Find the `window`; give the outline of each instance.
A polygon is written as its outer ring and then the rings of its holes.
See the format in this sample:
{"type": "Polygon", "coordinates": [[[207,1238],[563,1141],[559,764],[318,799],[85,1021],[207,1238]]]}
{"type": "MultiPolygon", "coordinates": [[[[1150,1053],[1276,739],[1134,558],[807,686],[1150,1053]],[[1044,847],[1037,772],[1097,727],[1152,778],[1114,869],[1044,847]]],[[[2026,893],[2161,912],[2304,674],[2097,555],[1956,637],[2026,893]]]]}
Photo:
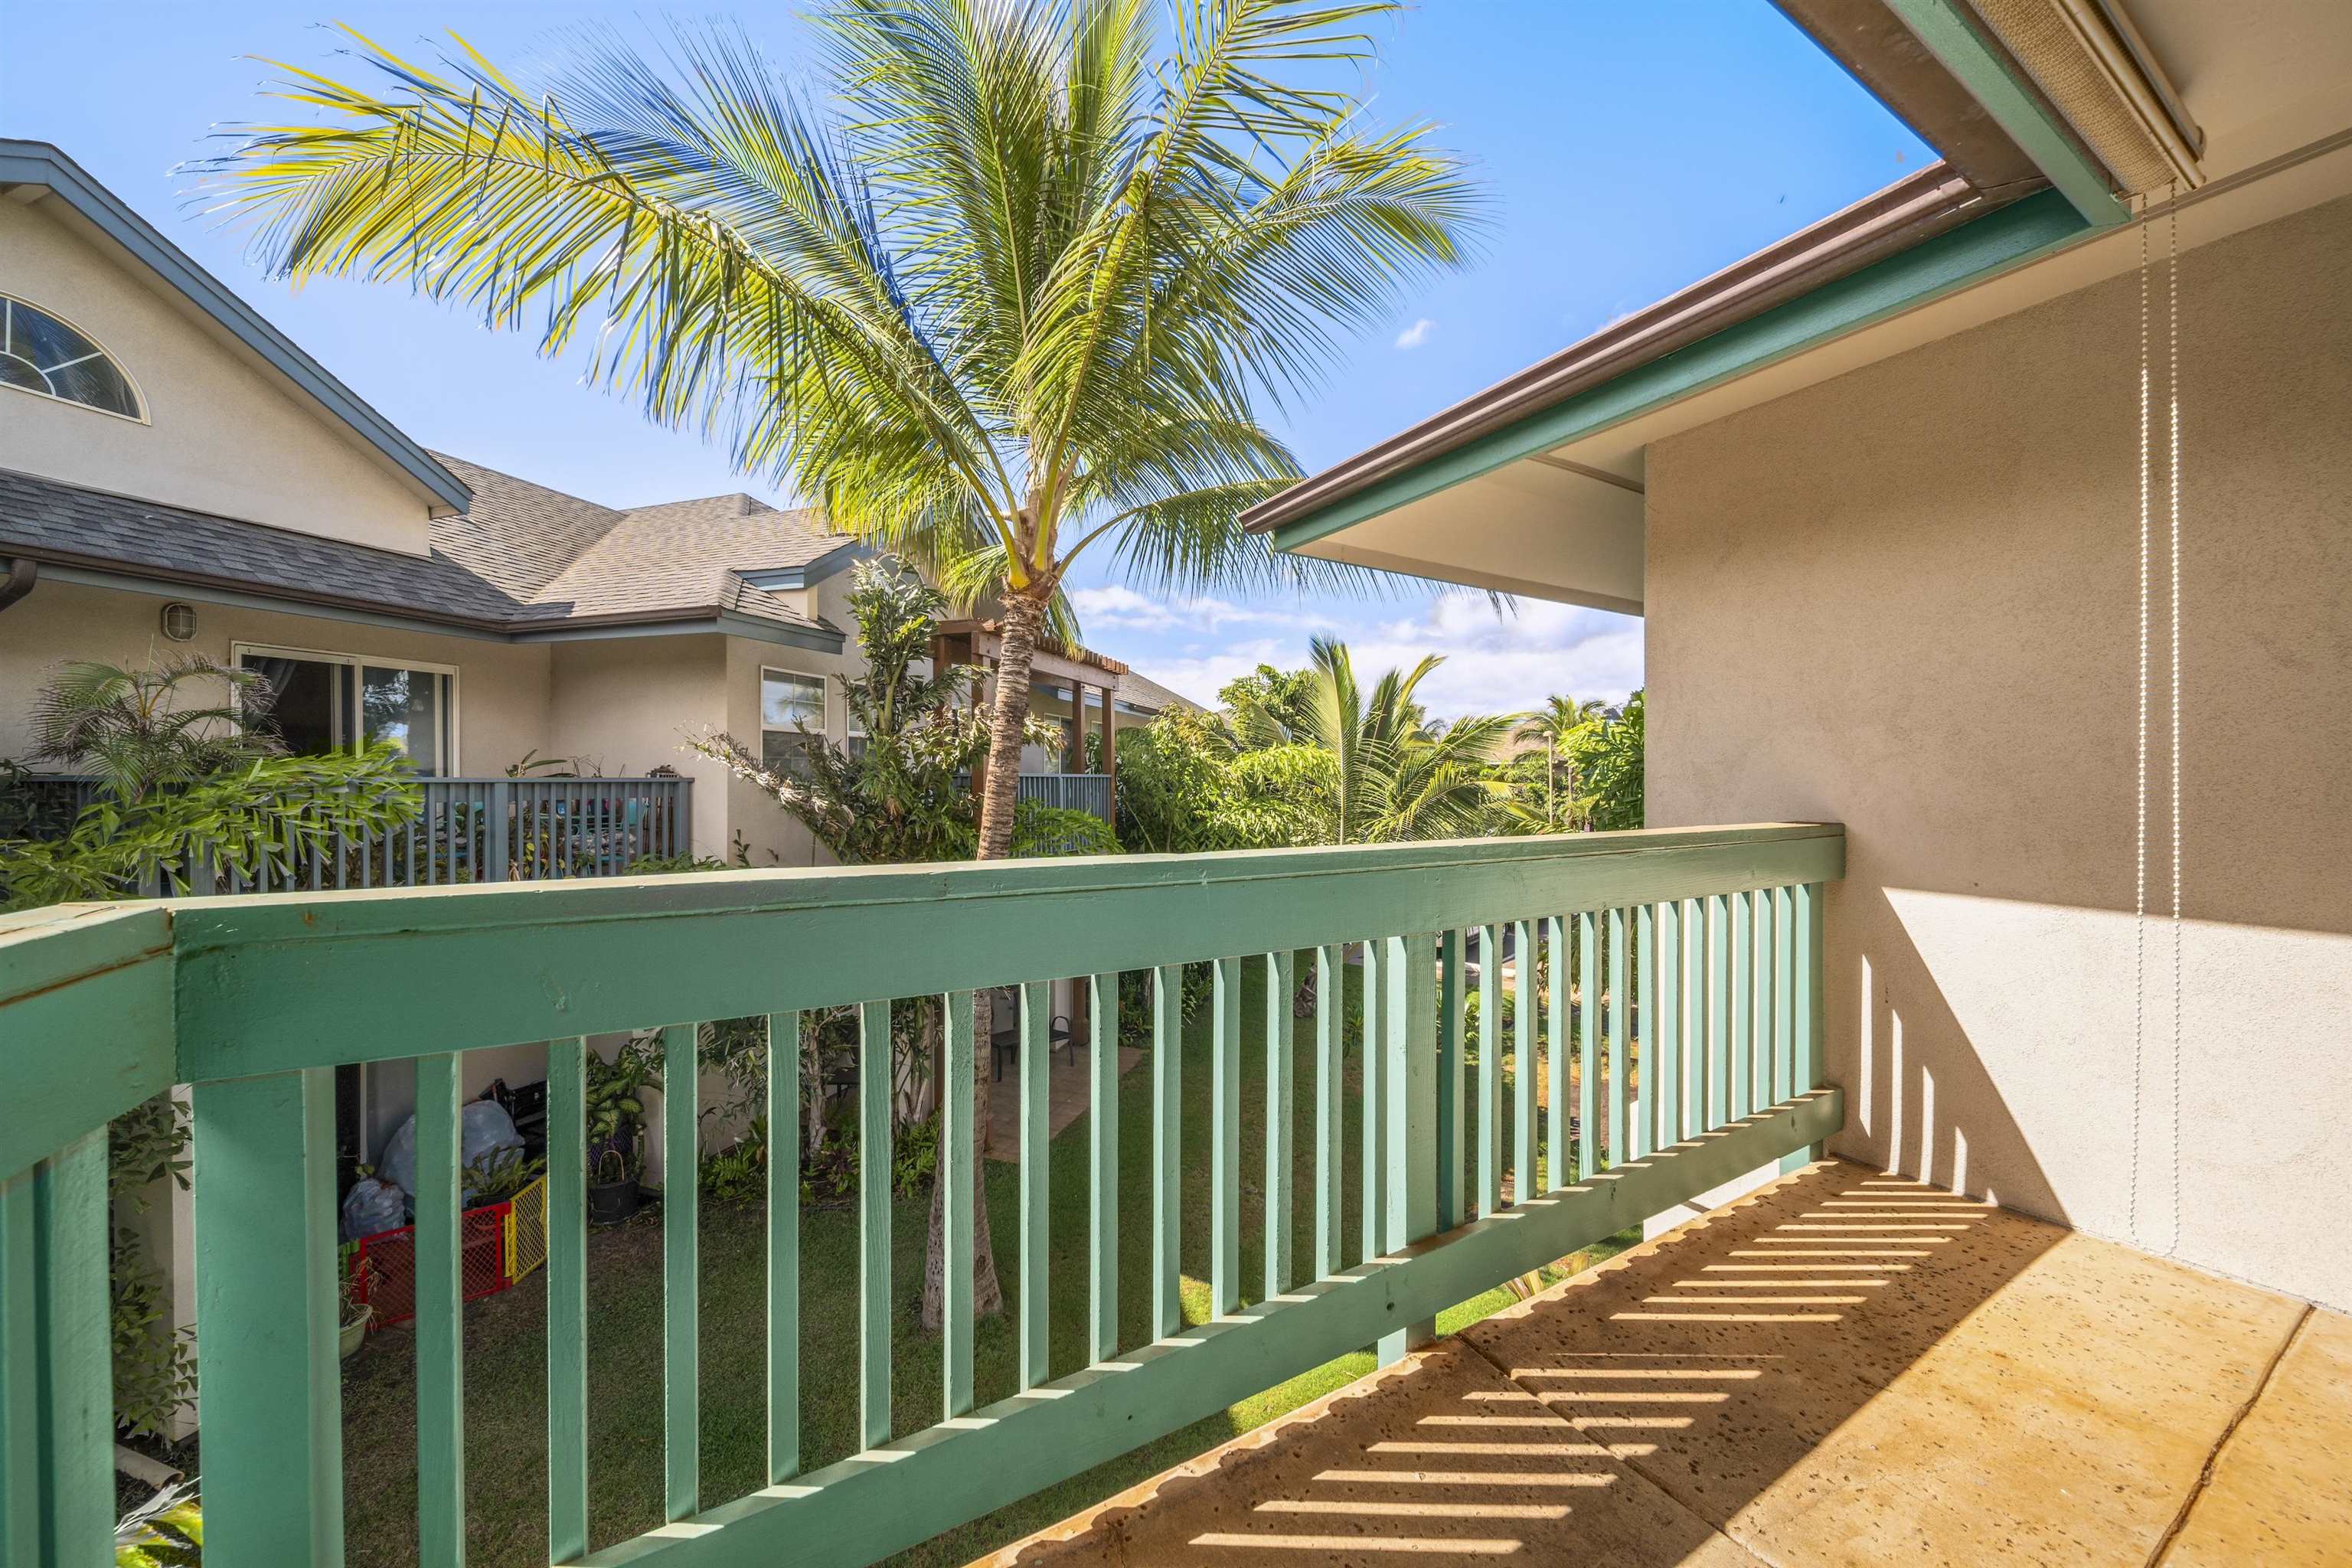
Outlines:
{"type": "Polygon", "coordinates": [[[0,384],[135,420],[143,418],[137,394],[127,376],[97,343],[60,320],[9,296],[0,295],[0,384]]]}
{"type": "Polygon", "coordinates": [[[796,768],[805,755],[805,731],[822,735],[825,727],[826,710],[824,683],[822,678],[765,667],[761,671],[761,712],[762,764],[771,769],[796,768]]]}
{"type": "Polygon", "coordinates": [[[382,742],[404,752],[420,776],[447,776],[455,773],[457,671],[438,667],[408,668],[372,663],[351,656],[240,646],[235,650],[238,667],[259,674],[268,685],[268,718],[288,750],[298,754],[316,754],[382,742]]]}

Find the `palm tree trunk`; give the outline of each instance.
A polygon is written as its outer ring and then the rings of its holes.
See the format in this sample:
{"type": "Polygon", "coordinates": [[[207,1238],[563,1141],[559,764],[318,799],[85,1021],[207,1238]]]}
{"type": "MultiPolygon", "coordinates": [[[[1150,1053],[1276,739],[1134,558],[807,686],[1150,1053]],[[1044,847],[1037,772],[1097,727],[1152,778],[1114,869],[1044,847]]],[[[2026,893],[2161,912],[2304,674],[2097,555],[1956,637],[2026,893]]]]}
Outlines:
{"type": "MultiPolygon", "coordinates": [[[[1032,661],[1044,623],[1045,605],[1039,600],[1013,595],[1004,605],[989,746],[984,770],[978,858],[985,860],[1010,857],[1022,751],[1029,711],[1032,661]]],[[[982,1190],[975,1194],[973,1310],[976,1319],[1003,1310],[1003,1290],[995,1268],[984,1186],[991,1123],[991,1040],[993,1020],[990,994],[982,992],[977,999],[974,1106],[979,1156],[976,1177],[982,1190]]],[[[945,1183],[935,1181],[919,1320],[927,1331],[940,1332],[944,1319],[945,1183]]]]}
{"type": "Polygon", "coordinates": [[[1012,844],[1021,758],[1030,706],[1033,658],[1044,626],[1044,602],[1014,594],[1003,606],[989,751],[985,767],[978,859],[1007,858],[1012,844]]]}

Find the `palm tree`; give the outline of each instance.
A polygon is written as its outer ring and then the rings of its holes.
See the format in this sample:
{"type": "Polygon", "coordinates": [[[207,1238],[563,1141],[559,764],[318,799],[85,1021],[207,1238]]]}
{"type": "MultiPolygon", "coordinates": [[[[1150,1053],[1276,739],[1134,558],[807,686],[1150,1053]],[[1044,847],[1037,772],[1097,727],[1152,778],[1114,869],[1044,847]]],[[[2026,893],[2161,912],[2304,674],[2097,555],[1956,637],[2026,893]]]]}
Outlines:
{"type": "MultiPolygon", "coordinates": [[[[1425,147],[1427,127],[1366,131],[1349,92],[1308,84],[1370,63],[1366,25],[1391,0],[834,0],[813,17],[839,111],[814,112],[740,33],[679,30],[665,62],[591,35],[524,81],[459,40],[436,70],[349,34],[371,79],[355,84],[294,68],[281,94],[323,122],[245,127],[205,171],[227,214],[257,222],[259,259],[289,280],[339,275],[402,282],[509,330],[536,315],[545,354],[590,335],[589,380],[639,395],[650,420],[725,434],[735,462],[824,505],[835,525],[919,564],[965,604],[997,599],[1002,621],[977,850],[990,859],[1010,851],[1033,656],[1074,562],[1099,545],[1142,591],[1182,594],[1294,581],[1333,569],[1276,554],[1238,519],[1301,471],[1253,405],[1310,389],[1343,343],[1435,270],[1460,264],[1481,207],[1457,161],[1425,147]]],[[[979,1252],[976,1293],[993,1295],[992,1258],[979,1252]]],[[[989,1126],[983,1069],[976,1121],[989,1126]]]]}
{"type": "Polygon", "coordinates": [[[1311,645],[1309,686],[1296,725],[1298,740],[1326,754],[1328,780],[1317,837],[1334,845],[1475,836],[1493,826],[1498,793],[1491,758],[1512,721],[1506,716],[1469,716],[1443,726],[1431,724],[1413,695],[1420,682],[1444,661],[1440,656],[1427,656],[1410,671],[1388,670],[1366,692],[1356,678],[1346,645],[1318,637],[1311,645]]]}
{"type": "Polygon", "coordinates": [[[1568,746],[1569,736],[1589,724],[1605,721],[1612,710],[1601,700],[1578,700],[1566,694],[1554,694],[1536,711],[1524,715],[1511,731],[1513,742],[1531,748],[1538,743],[1544,747],[1543,797],[1540,812],[1516,799],[1506,808],[1526,832],[1556,832],[1578,827],[1574,796],[1574,771],[1568,746]],[[1570,812],[1568,821],[1561,821],[1559,811],[1564,774],[1570,812]]]}
{"type": "Polygon", "coordinates": [[[1296,479],[1297,463],[1256,420],[1253,402],[1310,389],[1343,342],[1435,269],[1460,264],[1481,209],[1457,160],[1424,147],[1428,129],[1365,130],[1349,92],[1300,83],[1370,64],[1368,24],[1391,0],[835,0],[814,18],[843,110],[814,114],[740,35],[679,32],[673,71],[596,36],[523,81],[463,43],[436,71],[350,34],[378,81],[354,85],[296,68],[282,95],[325,122],[248,127],[206,168],[227,212],[257,220],[260,259],[291,281],[335,274],[402,281],[509,329],[540,313],[546,353],[593,330],[590,379],[640,395],[650,419],[727,433],[736,462],[824,503],[835,524],[929,567],[963,600],[1000,599],[1002,624],[978,853],[1001,858],[1010,846],[1033,653],[1074,561],[1099,543],[1139,588],[1179,593],[1287,581],[1331,568],[1279,556],[1239,526],[1240,511],[1296,479]]]}
{"type": "Polygon", "coordinates": [[[260,676],[192,652],[134,669],[100,661],[73,661],[61,666],[36,698],[30,714],[33,758],[95,773],[102,792],[126,806],[140,805],[159,787],[188,784],[282,749],[266,720],[270,690],[260,676]],[[218,682],[218,692],[191,701],[190,689],[218,682]]]}

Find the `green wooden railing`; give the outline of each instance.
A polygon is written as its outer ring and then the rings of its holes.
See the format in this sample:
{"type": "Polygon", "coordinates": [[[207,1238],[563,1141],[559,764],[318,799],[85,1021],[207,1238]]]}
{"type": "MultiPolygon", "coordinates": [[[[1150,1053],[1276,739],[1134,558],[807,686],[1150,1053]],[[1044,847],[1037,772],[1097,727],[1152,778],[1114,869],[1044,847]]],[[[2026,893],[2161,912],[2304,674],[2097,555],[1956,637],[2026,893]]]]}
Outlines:
{"type": "MultiPolygon", "coordinates": [[[[415,1058],[418,1104],[416,1341],[420,1561],[433,1568],[462,1562],[465,1500],[458,1210],[459,1052],[550,1040],[549,1560],[675,1564],[866,1563],[1065,1479],[1356,1348],[1398,1356],[1445,1309],[1760,1166],[1803,1159],[1842,1123],[1840,1095],[1820,1084],[1822,886],[1843,874],[1839,827],[1774,825],[1383,847],[740,874],[71,907],[0,921],[0,1050],[9,1109],[0,1120],[0,1557],[12,1564],[100,1563],[110,1522],[104,1123],[173,1083],[192,1084],[206,1547],[224,1563],[339,1563],[342,1559],[331,1068],[345,1062],[415,1058]],[[804,1013],[861,1009],[860,1454],[803,1474],[798,1443],[798,1176],[781,1137],[767,1222],[768,1487],[715,1508],[699,1508],[696,1162],[667,1163],[664,1400],[667,1526],[590,1553],[583,1141],[583,1036],[664,1026],[668,1147],[691,1150],[697,1123],[694,1020],[767,1015],[774,1045],[796,1039],[804,1013]],[[1090,976],[1096,1040],[1113,1037],[1118,975],[1154,977],[1150,1191],[1119,1190],[1115,1050],[1093,1053],[1087,1368],[1048,1380],[1045,1118],[1047,984],[1090,976]],[[942,1152],[950,1279],[937,1425],[892,1436],[889,1001],[924,994],[947,1000],[942,1152]],[[1010,984],[1020,997],[1020,1226],[998,1248],[1017,1279],[1018,1394],[973,1408],[974,993],[1010,984]],[[1252,964],[1266,973],[1264,1258],[1242,1257],[1242,977],[1252,964]],[[1212,1156],[1205,1174],[1181,1168],[1183,965],[1211,966],[1212,1156]],[[1178,1291],[1183,1184],[1207,1181],[1212,1321],[1186,1326],[1178,1291]],[[1153,1251],[1150,1342],[1120,1342],[1116,1256],[1121,1230],[1148,1227],[1153,1251]],[[1343,1076],[1361,1079],[1361,1262],[1342,1266],[1343,1076]],[[1312,1123],[1313,1236],[1293,1235],[1293,1125],[1312,1123]],[[1480,1026],[1475,1082],[1464,1027],[1469,932],[1478,932],[1480,1026]],[[1501,1094],[1507,1057],[1523,1089],[1543,1062],[1549,1150],[1539,1170],[1536,1094],[1501,1094]],[[1302,964],[1316,977],[1314,1016],[1295,1024],[1290,998],[1302,964]],[[1515,940],[1515,1017],[1504,1027],[1505,927],[1515,940]],[[1314,1053],[1312,1110],[1295,1106],[1303,1051],[1314,1053]],[[1353,1038],[1340,1000],[1353,985],[1365,1004],[1353,1038]]],[[[771,1125],[796,1124],[799,1052],[770,1051],[771,1125]]]]}

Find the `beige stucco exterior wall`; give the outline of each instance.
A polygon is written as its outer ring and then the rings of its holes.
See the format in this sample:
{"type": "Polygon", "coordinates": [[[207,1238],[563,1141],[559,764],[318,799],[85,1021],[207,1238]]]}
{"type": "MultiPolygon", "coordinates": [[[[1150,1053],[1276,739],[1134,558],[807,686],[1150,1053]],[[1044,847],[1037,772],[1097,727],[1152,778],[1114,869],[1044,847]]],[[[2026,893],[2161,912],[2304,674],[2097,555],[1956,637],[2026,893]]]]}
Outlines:
{"type": "Polygon", "coordinates": [[[168,597],[60,582],[45,575],[30,595],[0,616],[0,757],[23,757],[29,744],[26,716],[33,695],[57,664],[71,659],[100,659],[137,668],[182,651],[204,652],[225,661],[240,642],[457,668],[457,773],[495,775],[535,747],[544,755],[549,748],[550,647],[372,626],[282,612],[196,603],[196,637],[187,644],[170,643],[159,634],[159,614],[168,597]]]}
{"type": "Polygon", "coordinates": [[[227,332],[114,259],[76,226],[81,223],[52,199],[31,205],[0,200],[0,289],[62,318],[99,342],[136,384],[147,419],[133,421],[13,389],[0,388],[0,468],[284,529],[420,555],[428,551],[427,498],[353,433],[283,384],[227,332]]]}
{"type": "Polygon", "coordinates": [[[585,770],[611,775],[639,775],[665,763],[694,780],[694,845],[697,854],[719,855],[727,842],[723,769],[683,750],[684,737],[719,721],[723,710],[724,637],[711,633],[564,642],[551,645],[552,689],[548,754],[574,760],[585,770]]]}
{"type": "MultiPolygon", "coordinates": [[[[2352,1308],[2352,201],[2340,201],[2192,252],[2182,264],[2185,896],[2176,1123],[2171,930],[2147,928],[2145,984],[2135,986],[2134,852],[2137,631],[2137,281],[2126,276],[1656,445],[1648,467],[1649,813],[1659,826],[1772,818],[1841,819],[1849,828],[1849,877],[1827,900],[1828,1073],[1850,1097],[1841,1151],[2302,1296],[2352,1308]]],[[[2151,878],[2159,909],[2167,898],[2168,820],[2158,798],[2151,878]]]]}

